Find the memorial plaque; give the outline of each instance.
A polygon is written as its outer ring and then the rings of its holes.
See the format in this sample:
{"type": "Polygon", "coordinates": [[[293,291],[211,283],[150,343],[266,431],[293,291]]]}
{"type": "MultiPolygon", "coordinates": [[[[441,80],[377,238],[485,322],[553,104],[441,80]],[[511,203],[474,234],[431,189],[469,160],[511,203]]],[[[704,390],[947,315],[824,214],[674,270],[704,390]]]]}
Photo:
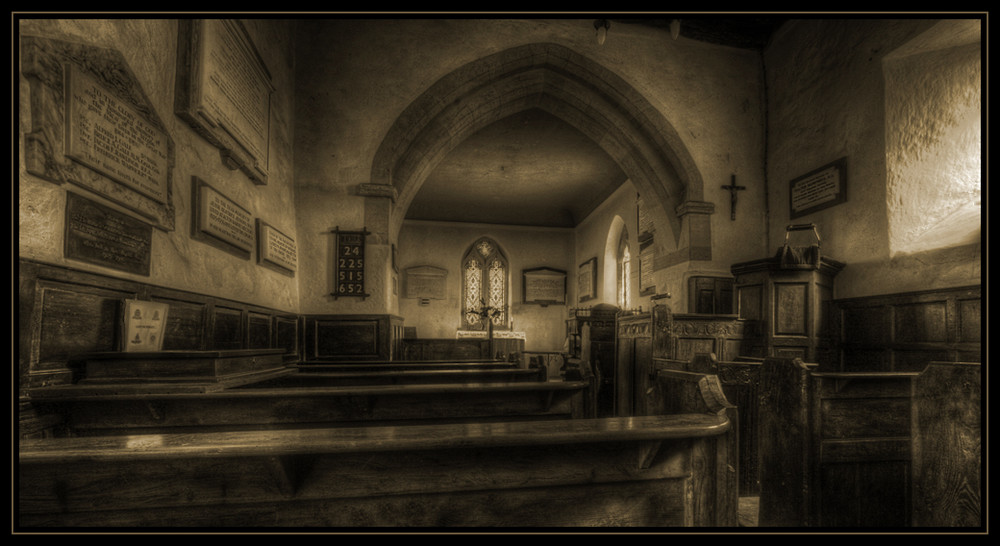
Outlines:
{"type": "Polygon", "coordinates": [[[432,299],[445,299],[447,270],[446,269],[429,266],[419,266],[406,269],[406,292],[405,297],[409,298],[432,299]]]}
{"type": "Polygon", "coordinates": [[[846,157],[838,160],[795,179],[790,184],[790,218],[793,219],[842,203],[846,201],[846,157]]]}
{"type": "Polygon", "coordinates": [[[144,120],[135,110],[81,70],[69,64],[65,69],[66,131],[66,155],[143,194],[160,203],[166,202],[168,178],[167,143],[166,134],[144,120]]]}
{"type": "Polygon", "coordinates": [[[523,296],[525,304],[539,304],[544,305],[565,303],[566,281],[566,271],[547,268],[537,268],[523,271],[523,296]]]}
{"type": "Polygon", "coordinates": [[[333,230],[337,238],[336,248],[337,252],[335,263],[336,268],[334,285],[335,289],[333,295],[335,299],[339,297],[360,297],[365,298],[369,296],[365,289],[366,274],[365,269],[365,248],[366,236],[370,233],[365,230],[359,231],[341,231],[337,228],[333,230]]]}
{"type": "Polygon", "coordinates": [[[195,193],[194,235],[196,239],[217,243],[248,257],[254,245],[254,222],[251,213],[196,177],[193,177],[192,185],[195,193]]]}
{"type": "Polygon", "coordinates": [[[224,19],[206,19],[181,22],[181,45],[186,48],[179,57],[177,113],[214,144],[222,149],[231,167],[242,169],[255,183],[265,184],[267,180],[270,112],[270,96],[273,90],[270,75],[242,24],[237,21],[224,19]]]}
{"type": "Polygon", "coordinates": [[[645,295],[655,293],[655,286],[653,280],[653,267],[655,255],[655,248],[652,242],[640,245],[639,266],[639,287],[641,295],[645,295]]]}
{"type": "Polygon", "coordinates": [[[115,210],[84,198],[72,192],[67,192],[65,239],[65,257],[148,277],[150,273],[152,226],[115,210]]]}
{"type": "Polygon", "coordinates": [[[175,213],[172,198],[174,152],[171,138],[126,61],[118,51],[77,42],[67,42],[32,36],[21,36],[19,65],[26,85],[24,102],[30,109],[23,122],[24,170],[40,179],[59,184],[71,183],[138,214],[156,228],[168,231],[175,229],[175,213]]]}
{"type": "Polygon", "coordinates": [[[646,204],[641,196],[637,196],[637,217],[638,237],[641,242],[651,238],[655,230],[655,225],[646,204]]]}
{"type": "Polygon", "coordinates": [[[272,226],[258,219],[258,263],[270,264],[292,272],[296,271],[297,261],[297,249],[295,241],[272,226]]]}
{"type": "Polygon", "coordinates": [[[580,265],[578,271],[578,298],[581,302],[596,298],[597,272],[597,258],[595,257],[580,265]]]}

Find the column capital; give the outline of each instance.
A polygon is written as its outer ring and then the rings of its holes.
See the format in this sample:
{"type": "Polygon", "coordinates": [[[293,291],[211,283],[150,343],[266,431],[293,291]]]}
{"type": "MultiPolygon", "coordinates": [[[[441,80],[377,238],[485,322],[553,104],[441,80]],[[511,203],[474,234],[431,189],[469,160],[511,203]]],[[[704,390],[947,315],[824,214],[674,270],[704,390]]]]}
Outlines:
{"type": "Polygon", "coordinates": [[[709,215],[714,213],[715,206],[713,202],[699,201],[685,201],[676,207],[675,212],[676,210],[678,216],[684,216],[688,214],[702,214],[709,215]]]}
{"type": "Polygon", "coordinates": [[[395,202],[398,196],[398,192],[394,186],[387,184],[381,184],[363,183],[358,185],[358,195],[369,197],[383,197],[388,198],[393,202],[395,202]]]}

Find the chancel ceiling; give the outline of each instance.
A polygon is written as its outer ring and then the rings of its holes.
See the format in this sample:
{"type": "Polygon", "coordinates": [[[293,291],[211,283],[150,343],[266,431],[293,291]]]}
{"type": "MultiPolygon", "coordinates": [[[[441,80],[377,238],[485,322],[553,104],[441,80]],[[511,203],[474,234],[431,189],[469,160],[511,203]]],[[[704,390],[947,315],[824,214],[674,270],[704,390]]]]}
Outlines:
{"type": "Polygon", "coordinates": [[[554,227],[574,227],[623,183],[627,178],[617,164],[593,141],[563,121],[541,110],[532,109],[491,124],[456,147],[428,177],[410,205],[406,218],[411,219],[554,227]]]}
{"type": "MultiPolygon", "coordinates": [[[[626,181],[626,176],[614,160],[589,138],[558,118],[540,110],[528,110],[489,125],[453,149],[429,175],[407,209],[406,218],[412,220],[449,221],[551,227],[574,227],[626,181]]],[[[687,38],[736,47],[760,50],[765,46],[770,36],[784,20],[773,17],[750,18],[689,17],[681,20],[680,35],[687,38]]],[[[609,19],[611,25],[645,25],[669,32],[672,18],[609,19]]]]}

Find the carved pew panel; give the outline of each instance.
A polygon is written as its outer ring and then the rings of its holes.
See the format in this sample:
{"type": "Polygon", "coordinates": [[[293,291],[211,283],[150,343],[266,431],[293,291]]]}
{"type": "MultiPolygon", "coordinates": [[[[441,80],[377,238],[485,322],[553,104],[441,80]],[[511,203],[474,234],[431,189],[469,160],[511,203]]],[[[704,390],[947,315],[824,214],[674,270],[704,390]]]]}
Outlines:
{"type": "Polygon", "coordinates": [[[739,414],[738,425],[739,496],[758,496],[760,492],[758,409],[761,360],[749,359],[728,362],[717,360],[714,354],[698,354],[694,355],[689,361],[653,358],[655,370],[673,370],[716,375],[727,400],[735,406],[739,414]]]}

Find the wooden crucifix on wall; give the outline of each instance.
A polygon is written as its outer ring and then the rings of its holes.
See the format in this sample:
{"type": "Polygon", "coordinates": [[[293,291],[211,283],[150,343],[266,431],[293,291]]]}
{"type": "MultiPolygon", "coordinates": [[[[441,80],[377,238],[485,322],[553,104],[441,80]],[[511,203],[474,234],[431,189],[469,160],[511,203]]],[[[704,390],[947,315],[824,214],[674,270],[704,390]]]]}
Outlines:
{"type": "Polygon", "coordinates": [[[724,189],[729,191],[731,196],[731,220],[735,220],[735,208],[737,201],[737,191],[745,190],[747,188],[744,186],[737,186],[735,180],[737,175],[733,174],[730,185],[726,185],[720,186],[724,189]]]}

